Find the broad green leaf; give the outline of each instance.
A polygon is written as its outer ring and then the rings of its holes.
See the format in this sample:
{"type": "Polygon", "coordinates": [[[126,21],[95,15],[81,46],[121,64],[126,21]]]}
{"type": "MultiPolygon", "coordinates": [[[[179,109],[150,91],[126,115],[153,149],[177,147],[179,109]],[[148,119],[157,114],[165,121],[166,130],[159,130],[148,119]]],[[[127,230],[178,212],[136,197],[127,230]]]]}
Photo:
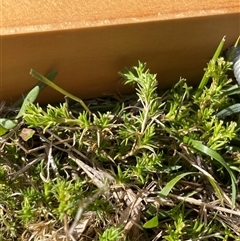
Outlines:
{"type": "Polygon", "coordinates": [[[240,112],[240,104],[238,103],[236,104],[234,104],[222,110],[218,113],[215,115],[219,118],[225,118],[227,116],[238,113],[240,112]]]}
{"type": "Polygon", "coordinates": [[[177,176],[167,183],[165,187],[160,191],[159,195],[167,196],[170,192],[177,182],[187,175],[195,174],[199,174],[196,172],[186,172],[188,173],[184,173],[177,176]]]}
{"type": "Polygon", "coordinates": [[[4,118],[1,118],[0,121],[0,125],[9,130],[13,128],[17,125],[18,121],[16,120],[12,120],[4,118]]]}
{"type": "Polygon", "coordinates": [[[17,125],[18,121],[16,120],[12,120],[4,118],[1,118],[0,121],[0,136],[4,135],[8,130],[12,129],[17,125]]]}
{"type": "Polygon", "coordinates": [[[158,216],[156,216],[146,222],[143,226],[143,228],[144,228],[148,229],[153,228],[158,226],[158,216]]]}
{"type": "Polygon", "coordinates": [[[185,136],[183,139],[184,143],[191,145],[191,146],[204,154],[208,155],[209,156],[220,163],[227,171],[229,174],[231,179],[232,189],[232,201],[233,209],[235,206],[237,193],[236,186],[236,179],[233,172],[232,171],[223,158],[215,151],[204,145],[198,141],[196,141],[185,136]]]}
{"type": "Polygon", "coordinates": [[[0,136],[2,136],[9,130],[5,128],[4,128],[1,124],[0,127],[0,136]]]}
{"type": "Polygon", "coordinates": [[[24,113],[26,110],[26,106],[27,106],[31,103],[33,103],[36,99],[39,93],[40,89],[40,87],[39,86],[35,86],[27,95],[18,114],[16,117],[16,119],[22,117],[24,113]]]}

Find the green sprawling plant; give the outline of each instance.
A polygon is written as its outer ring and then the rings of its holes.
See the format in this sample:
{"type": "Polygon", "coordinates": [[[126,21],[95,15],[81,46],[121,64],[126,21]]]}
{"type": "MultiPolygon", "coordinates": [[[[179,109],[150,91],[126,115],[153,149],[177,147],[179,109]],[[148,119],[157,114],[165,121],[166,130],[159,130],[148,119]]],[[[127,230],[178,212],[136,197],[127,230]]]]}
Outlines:
{"type": "Polygon", "coordinates": [[[121,101],[110,98],[97,100],[97,109],[94,100],[85,102],[63,90],[36,71],[31,70],[31,74],[39,80],[73,99],[77,104],[66,102],[56,106],[50,105],[43,107],[33,103],[33,99],[22,104],[21,115],[13,118],[15,126],[8,128],[2,123],[3,132],[0,142],[0,217],[0,240],[97,240],[101,241],[184,240],[240,240],[239,189],[238,185],[240,173],[239,136],[239,116],[237,87],[233,85],[227,74],[232,64],[220,56],[224,41],[223,39],[209,63],[199,87],[195,88],[189,86],[183,78],[171,89],[163,93],[157,90],[158,83],[156,75],[151,73],[144,63],[138,62],[137,66],[120,73],[124,83],[134,87],[137,95],[120,96],[121,101]]]}

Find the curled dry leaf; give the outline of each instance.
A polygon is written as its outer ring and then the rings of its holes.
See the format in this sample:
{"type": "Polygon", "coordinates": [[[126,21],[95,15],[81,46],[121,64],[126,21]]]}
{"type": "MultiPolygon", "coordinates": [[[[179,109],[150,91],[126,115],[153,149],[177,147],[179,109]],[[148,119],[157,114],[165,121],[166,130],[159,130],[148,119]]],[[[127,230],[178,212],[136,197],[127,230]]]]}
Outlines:
{"type": "Polygon", "coordinates": [[[33,129],[28,128],[24,128],[20,131],[22,132],[18,135],[25,141],[27,141],[31,138],[32,138],[35,132],[33,129]]]}

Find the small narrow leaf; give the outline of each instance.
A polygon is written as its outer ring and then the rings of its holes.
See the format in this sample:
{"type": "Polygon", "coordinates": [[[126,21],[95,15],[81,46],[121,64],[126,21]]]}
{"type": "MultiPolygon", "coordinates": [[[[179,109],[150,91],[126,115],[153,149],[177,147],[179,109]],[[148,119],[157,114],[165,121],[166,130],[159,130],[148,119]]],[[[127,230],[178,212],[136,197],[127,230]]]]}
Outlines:
{"type": "Polygon", "coordinates": [[[39,86],[35,86],[27,95],[18,114],[16,117],[16,119],[22,117],[24,113],[26,110],[26,106],[27,106],[31,103],[33,103],[36,99],[39,93],[40,89],[40,87],[39,86]]]}
{"type": "MultiPolygon", "coordinates": [[[[45,77],[51,81],[53,81],[56,76],[57,76],[58,72],[57,70],[54,70],[52,71],[46,75],[47,76],[45,77]]],[[[21,105],[23,103],[24,99],[25,98],[23,97],[13,104],[13,107],[17,107],[21,105]]],[[[38,86],[39,86],[40,90],[40,91],[46,87],[47,85],[41,81],[40,81],[35,85],[38,86]]],[[[32,89],[31,87],[31,89],[24,93],[24,96],[26,96],[32,89]]],[[[35,87],[34,85],[33,89],[34,87],[35,87]]]]}
{"type": "Polygon", "coordinates": [[[149,229],[154,228],[158,226],[158,216],[156,216],[146,222],[143,226],[143,228],[149,229]]]}

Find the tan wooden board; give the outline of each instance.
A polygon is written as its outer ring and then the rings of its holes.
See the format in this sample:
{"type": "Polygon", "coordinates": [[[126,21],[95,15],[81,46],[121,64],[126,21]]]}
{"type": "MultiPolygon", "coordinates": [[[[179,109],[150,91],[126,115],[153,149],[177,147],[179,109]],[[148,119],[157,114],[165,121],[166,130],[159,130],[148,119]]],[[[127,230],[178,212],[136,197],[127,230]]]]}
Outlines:
{"type": "MultiPolygon", "coordinates": [[[[185,78],[191,83],[198,83],[203,73],[203,69],[215,50],[222,37],[226,35],[226,47],[234,43],[240,32],[240,4],[239,0],[226,1],[220,0],[211,1],[185,0],[164,1],[154,0],[143,1],[123,0],[114,1],[110,0],[94,0],[88,1],[84,0],[1,0],[1,50],[0,101],[13,102],[38,81],[28,75],[31,68],[43,74],[57,68],[59,73],[54,82],[58,85],[81,98],[90,98],[111,95],[117,92],[126,92],[130,90],[122,85],[117,72],[136,64],[138,60],[146,62],[153,73],[157,73],[160,88],[167,88],[179,80],[180,76],[185,78]]],[[[50,88],[46,88],[39,97],[39,101],[43,103],[62,101],[63,96],[50,88]]]]}

